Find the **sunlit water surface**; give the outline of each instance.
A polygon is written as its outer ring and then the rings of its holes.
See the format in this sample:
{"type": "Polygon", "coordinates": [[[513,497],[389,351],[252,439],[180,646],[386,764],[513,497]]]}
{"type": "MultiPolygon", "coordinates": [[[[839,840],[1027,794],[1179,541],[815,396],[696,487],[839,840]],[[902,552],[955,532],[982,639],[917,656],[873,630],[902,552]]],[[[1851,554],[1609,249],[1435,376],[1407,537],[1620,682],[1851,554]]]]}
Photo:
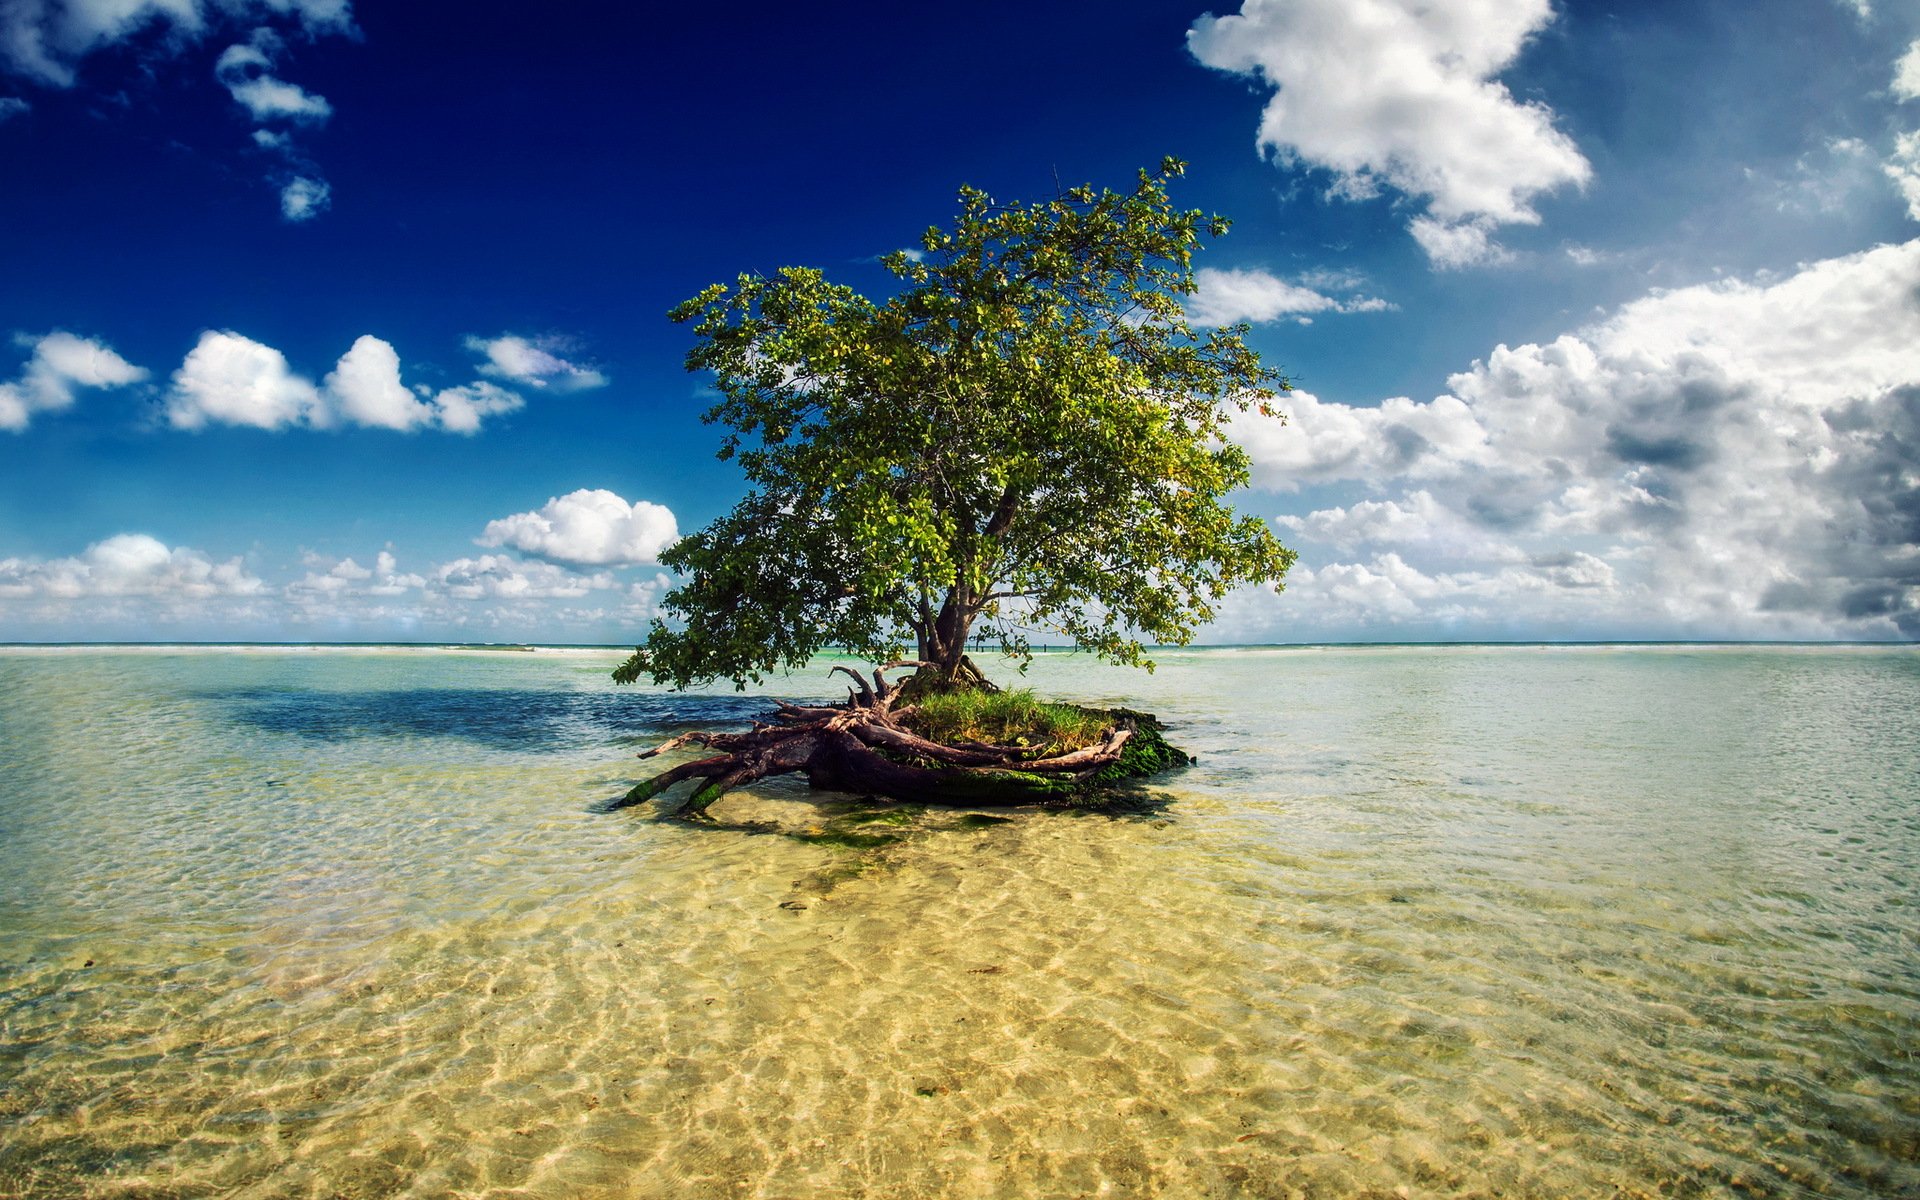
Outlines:
{"type": "MultiPolygon", "coordinates": [[[[850,800],[782,784],[726,800],[715,816],[784,832],[706,829],[662,819],[656,806],[599,812],[645,772],[632,753],[668,733],[756,716],[763,700],[613,689],[610,652],[0,651],[0,1194],[31,1196],[1774,1196],[1920,1196],[1920,654],[1911,648],[1409,648],[1167,653],[1153,677],[1047,656],[1031,672],[1041,691],[1157,710],[1200,765],[1158,782],[1167,807],[1133,818],[1019,812],[1002,824],[935,810],[900,824],[860,820],[850,800]],[[851,829],[900,840],[851,848],[809,833],[851,829]]],[[[812,671],[784,694],[838,694],[812,671]]]]}

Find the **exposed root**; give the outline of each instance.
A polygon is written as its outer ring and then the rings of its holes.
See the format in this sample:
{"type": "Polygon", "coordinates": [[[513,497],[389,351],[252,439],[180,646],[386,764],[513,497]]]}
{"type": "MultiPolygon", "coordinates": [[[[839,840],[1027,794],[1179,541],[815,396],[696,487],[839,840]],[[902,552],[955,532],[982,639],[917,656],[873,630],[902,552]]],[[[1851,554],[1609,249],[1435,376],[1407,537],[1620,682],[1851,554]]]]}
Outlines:
{"type": "Polygon", "coordinates": [[[696,819],[729,791],[777,774],[804,773],[814,786],[887,797],[898,801],[971,805],[1014,805],[1063,802],[1078,793],[1091,778],[1121,761],[1123,749],[1138,727],[1130,715],[1120,715],[1095,745],[1045,758],[1029,747],[944,744],[915,734],[900,722],[912,707],[894,710],[906,683],[888,683],[885,671],[926,665],[906,660],[874,668],[871,687],[861,673],[837,665],[830,673],[845,673],[857,683],[843,707],[804,706],[775,701],[774,722],[743,732],[695,732],[682,734],[638,756],[645,759],[693,745],[721,752],[676,766],[637,785],[610,809],[644,802],[689,779],[701,780],[675,814],[696,819]]]}

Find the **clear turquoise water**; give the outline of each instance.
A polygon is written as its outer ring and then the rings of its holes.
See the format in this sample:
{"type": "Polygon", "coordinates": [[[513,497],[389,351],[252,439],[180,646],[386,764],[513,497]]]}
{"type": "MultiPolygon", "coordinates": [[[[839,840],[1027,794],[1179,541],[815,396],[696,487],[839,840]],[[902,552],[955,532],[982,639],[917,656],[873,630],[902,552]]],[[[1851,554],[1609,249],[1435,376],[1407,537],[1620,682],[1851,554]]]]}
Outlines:
{"type": "MultiPolygon", "coordinates": [[[[806,841],[808,830],[846,826],[851,801],[783,784],[726,800],[714,815],[773,833],[691,828],[643,809],[596,811],[641,776],[632,752],[672,731],[750,717],[760,701],[612,689],[613,653],[0,651],[0,1196],[1920,1196],[1920,651],[1904,648],[1448,648],[1202,651],[1166,655],[1153,677],[1048,656],[1032,672],[1041,691],[1157,710],[1201,764],[1161,783],[1168,808],[1136,820],[1032,813],[982,827],[928,812],[866,850],[806,841]]],[[[834,695],[811,673],[784,693],[834,695]]]]}

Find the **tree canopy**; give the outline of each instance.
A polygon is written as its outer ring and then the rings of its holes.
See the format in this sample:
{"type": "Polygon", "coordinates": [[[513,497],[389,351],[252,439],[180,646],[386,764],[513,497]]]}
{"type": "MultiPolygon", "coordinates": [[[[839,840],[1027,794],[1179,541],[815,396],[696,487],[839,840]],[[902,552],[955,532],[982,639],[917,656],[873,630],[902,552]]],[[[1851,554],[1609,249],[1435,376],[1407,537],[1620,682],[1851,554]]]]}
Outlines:
{"type": "Polygon", "coordinates": [[[686,366],[713,373],[721,399],[704,417],[727,430],[718,454],[741,465],[750,490],[732,511],[661,556],[684,580],[663,602],[684,627],[659,621],[614,678],[693,686],[725,677],[742,686],[833,647],[885,661],[911,651],[947,682],[977,680],[968,645],[991,645],[1024,661],[1034,638],[1065,638],[1114,662],[1149,666],[1147,644],[1185,644],[1232,587],[1280,583],[1294,557],[1259,519],[1234,512],[1225,497],[1248,480],[1248,457],[1226,437],[1226,421],[1251,406],[1266,414],[1288,383],[1243,343],[1246,326],[1194,330],[1180,300],[1194,291],[1192,255],[1203,239],[1225,233],[1226,219],[1172,207],[1166,187],[1185,167],[1171,158],[1125,193],[1082,186],[1037,203],[999,204],[979,189],[961,188],[956,222],[881,260],[900,286],[880,302],[798,267],[711,286],[671,311],[698,338],[686,366]]]}

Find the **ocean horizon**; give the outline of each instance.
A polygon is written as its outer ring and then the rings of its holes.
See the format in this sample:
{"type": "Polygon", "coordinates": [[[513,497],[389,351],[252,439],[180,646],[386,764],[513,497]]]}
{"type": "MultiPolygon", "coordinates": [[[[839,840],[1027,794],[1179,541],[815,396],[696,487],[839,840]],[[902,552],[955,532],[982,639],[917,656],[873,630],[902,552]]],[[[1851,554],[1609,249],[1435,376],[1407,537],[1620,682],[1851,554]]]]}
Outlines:
{"type": "MultiPolygon", "coordinates": [[[[1422,648],[1475,647],[1712,647],[1883,647],[1920,646],[1920,641],[1909,639],[1818,639],[1654,638],[1540,639],[1493,639],[1395,640],[1198,643],[1179,645],[1142,643],[1149,653],[1267,649],[1362,649],[1370,647],[1422,648]]],[[[45,648],[324,649],[365,649],[394,648],[444,650],[452,649],[629,651],[631,643],[404,641],[259,641],[223,640],[76,640],[0,641],[0,650],[45,648]]],[[[1091,656],[1092,652],[1069,645],[1038,645],[1031,647],[1033,654],[1091,656]]],[[[818,657],[835,661],[862,657],[847,651],[826,651],[818,657]]]]}

